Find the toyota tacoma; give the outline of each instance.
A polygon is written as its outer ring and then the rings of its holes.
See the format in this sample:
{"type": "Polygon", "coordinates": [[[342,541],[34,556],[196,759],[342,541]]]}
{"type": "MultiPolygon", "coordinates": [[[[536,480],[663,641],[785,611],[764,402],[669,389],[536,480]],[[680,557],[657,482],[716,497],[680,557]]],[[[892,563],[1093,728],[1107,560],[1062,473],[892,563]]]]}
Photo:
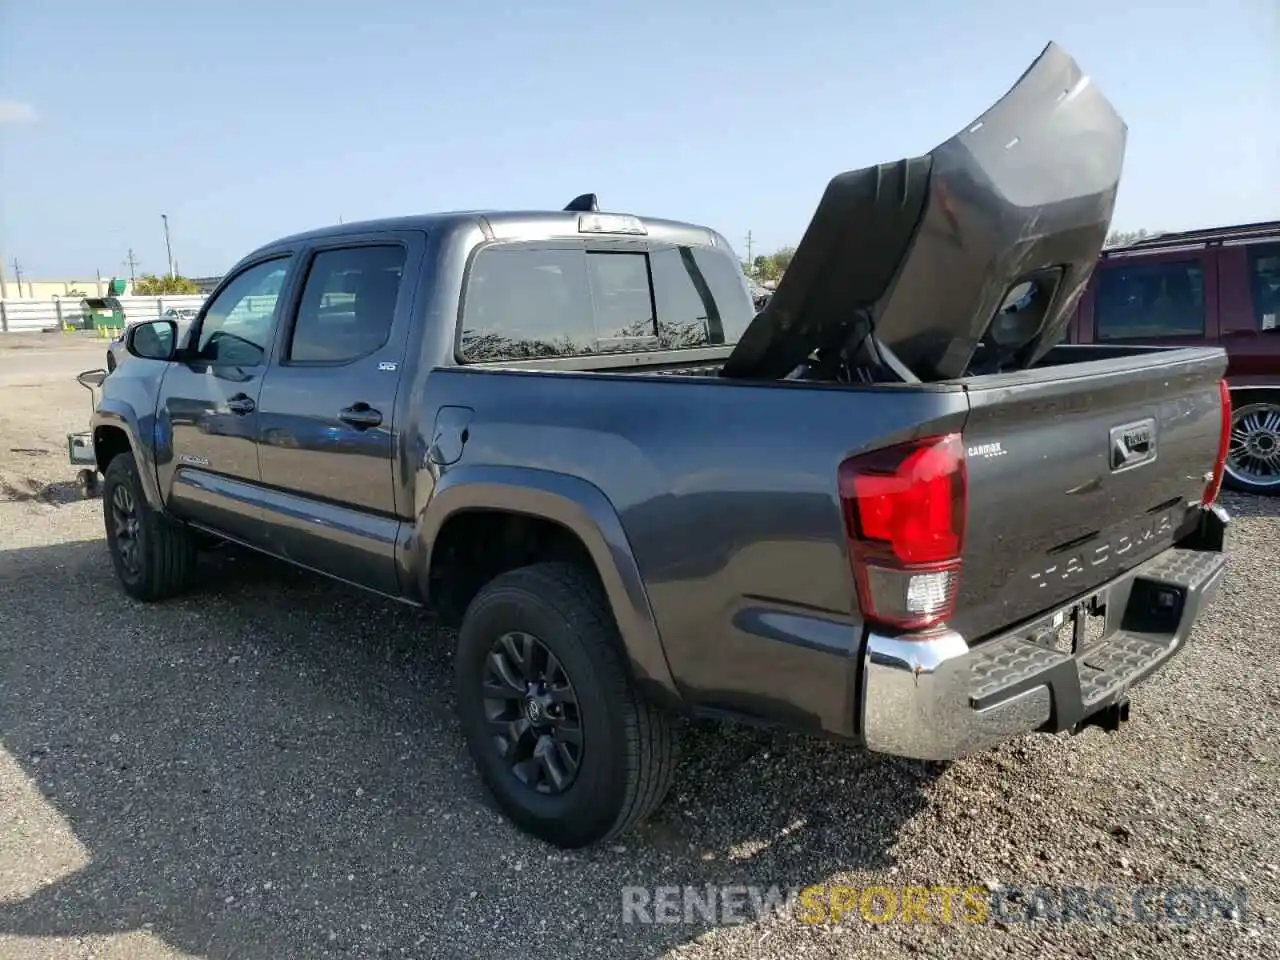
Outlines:
{"type": "Polygon", "coordinates": [[[680,716],[731,718],[842,738],[874,751],[925,759],[954,759],[1023,734],[1118,726],[1128,713],[1129,691],[1184,647],[1223,574],[1227,514],[1216,504],[1228,439],[1223,350],[1061,344],[1065,326],[1108,230],[1122,166],[1127,127],[1068,54],[1051,44],[989,111],[926,155],[841,174],[830,182],[778,288],[757,314],[736,254],[714,229],[606,211],[587,193],[560,210],[451,213],[336,225],[268,243],[231,269],[185,333],[166,319],[129,328],[127,362],[106,379],[90,427],[112,563],[125,593],[148,603],[173,596],[191,582],[201,544],[226,540],[437,614],[457,629],[454,695],[462,731],[484,783],[520,828],[559,846],[583,846],[619,834],[657,807],[672,780],[680,716]]]}

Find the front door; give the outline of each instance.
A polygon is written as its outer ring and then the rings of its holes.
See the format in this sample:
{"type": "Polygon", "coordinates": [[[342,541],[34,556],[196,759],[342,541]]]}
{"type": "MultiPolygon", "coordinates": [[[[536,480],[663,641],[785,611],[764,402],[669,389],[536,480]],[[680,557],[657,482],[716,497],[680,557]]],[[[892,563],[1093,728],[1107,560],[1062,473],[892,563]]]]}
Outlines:
{"type": "Polygon", "coordinates": [[[260,477],[257,448],[258,428],[257,402],[276,325],[279,301],[292,265],[292,257],[284,254],[249,265],[225,282],[198,317],[186,343],[190,352],[179,362],[172,363],[163,380],[158,407],[158,477],[172,513],[253,545],[262,546],[262,514],[257,494],[260,477]]]}
{"type": "Polygon", "coordinates": [[[259,400],[259,448],[266,526],[270,531],[272,551],[294,562],[388,594],[399,594],[395,555],[400,513],[411,507],[396,504],[394,472],[396,396],[401,383],[413,297],[424,241],[421,234],[407,232],[343,238],[310,251],[295,315],[283,333],[277,360],[265,377],[259,400]]]}

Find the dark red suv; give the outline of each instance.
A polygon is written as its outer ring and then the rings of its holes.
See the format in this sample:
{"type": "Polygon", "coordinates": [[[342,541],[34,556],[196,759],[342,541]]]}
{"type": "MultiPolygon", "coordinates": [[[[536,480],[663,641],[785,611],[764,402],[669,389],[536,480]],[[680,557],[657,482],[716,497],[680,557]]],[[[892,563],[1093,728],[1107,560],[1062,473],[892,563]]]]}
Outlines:
{"type": "Polygon", "coordinates": [[[1072,320],[1070,340],[1083,343],[1152,343],[1185,345],[1207,343],[1224,346],[1229,356],[1228,377],[1234,403],[1232,438],[1226,470],[1226,484],[1247,492],[1280,494],[1280,221],[1157,235],[1134,244],[1105,250],[1072,320]]]}

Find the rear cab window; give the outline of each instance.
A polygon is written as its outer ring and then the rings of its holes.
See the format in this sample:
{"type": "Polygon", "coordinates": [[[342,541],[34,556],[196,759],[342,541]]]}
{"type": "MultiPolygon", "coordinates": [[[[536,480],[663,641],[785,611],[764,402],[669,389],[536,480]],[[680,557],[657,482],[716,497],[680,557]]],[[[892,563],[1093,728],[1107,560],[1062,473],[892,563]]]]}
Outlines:
{"type": "Polygon", "coordinates": [[[481,248],[474,256],[464,284],[459,354],[464,363],[583,356],[735,344],[755,314],[740,267],[730,253],[709,246],[633,243],[610,245],[560,241],[500,243],[481,248]]]}

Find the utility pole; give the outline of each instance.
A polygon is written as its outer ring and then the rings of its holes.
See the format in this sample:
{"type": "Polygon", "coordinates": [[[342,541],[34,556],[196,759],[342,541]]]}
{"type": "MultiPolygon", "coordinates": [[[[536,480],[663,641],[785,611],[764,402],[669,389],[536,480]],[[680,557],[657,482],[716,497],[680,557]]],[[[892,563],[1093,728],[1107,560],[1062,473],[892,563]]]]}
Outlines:
{"type": "Polygon", "coordinates": [[[174,269],[171,245],[168,219],[166,214],[161,215],[163,221],[166,247],[168,263],[168,272],[171,279],[174,275],[174,269]]]}
{"type": "Polygon", "coordinates": [[[135,269],[139,262],[136,258],[132,249],[129,248],[127,257],[124,262],[129,268],[131,286],[135,279],[135,269]]]}
{"type": "Polygon", "coordinates": [[[753,248],[753,238],[752,231],[749,230],[746,236],[748,272],[754,271],[754,262],[752,254],[753,248]]]}
{"type": "Polygon", "coordinates": [[[23,297],[22,290],[22,268],[17,258],[15,257],[12,262],[12,264],[16,280],[19,298],[23,297]]]}

